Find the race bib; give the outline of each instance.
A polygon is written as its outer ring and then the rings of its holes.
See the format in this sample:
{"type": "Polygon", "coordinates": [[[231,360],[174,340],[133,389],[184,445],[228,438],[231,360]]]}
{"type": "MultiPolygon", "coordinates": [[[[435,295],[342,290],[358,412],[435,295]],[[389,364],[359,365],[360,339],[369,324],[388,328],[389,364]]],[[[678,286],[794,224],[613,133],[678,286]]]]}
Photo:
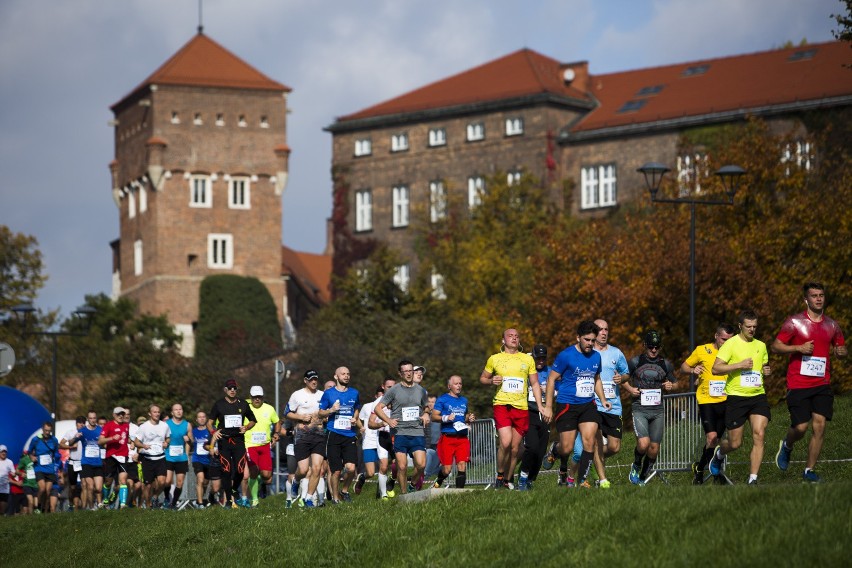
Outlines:
{"type": "Polygon", "coordinates": [[[607,399],[612,399],[616,397],[615,387],[614,383],[603,383],[603,388],[604,394],[607,399]]]}
{"type": "Polygon", "coordinates": [[[641,389],[641,406],[657,406],[661,404],[662,393],[661,389],[641,389]]]}
{"type": "Polygon", "coordinates": [[[151,443],[150,445],[149,443],[149,448],[148,452],[150,455],[154,455],[163,453],[163,447],[161,443],[151,443]]]}
{"type": "Polygon", "coordinates": [[[100,448],[99,451],[99,455],[101,459],[105,459],[106,457],[106,449],[104,448],[100,448]]]}
{"type": "Polygon", "coordinates": [[[466,423],[462,422],[454,422],[453,424],[453,428],[457,431],[463,431],[468,429],[468,427],[466,423]]]}
{"type": "MultiPolygon", "coordinates": [[[[80,462],[76,461],[74,461],[73,466],[73,470],[76,472],[80,472],[82,469],[82,465],[80,462]]],[[[42,464],[45,465],[49,465],[47,464],[42,464]]]]}
{"type": "Polygon", "coordinates": [[[517,377],[504,377],[502,384],[502,390],[507,393],[513,394],[522,393],[524,389],[524,379],[517,377]]]}
{"type": "Polygon", "coordinates": [[[287,455],[295,455],[294,448],[294,444],[291,443],[286,446],[285,453],[287,455]]]}
{"type": "Polygon", "coordinates": [[[721,397],[725,395],[725,389],[726,381],[722,380],[711,380],[709,383],[709,397],[721,397]]]}
{"type": "Polygon", "coordinates": [[[351,430],[351,418],[348,416],[337,416],[334,421],[333,425],[335,429],[342,430],[351,430]]]}
{"type": "Polygon", "coordinates": [[[196,443],[196,454],[199,455],[209,455],[209,451],[205,448],[205,442],[207,441],[201,441],[196,443]]]}
{"type": "Polygon", "coordinates": [[[238,414],[236,415],[225,415],[224,420],[224,424],[225,428],[238,428],[242,426],[243,420],[243,416],[238,414]]]}
{"type": "Polygon", "coordinates": [[[752,371],[745,371],[745,370],[741,372],[740,381],[740,386],[748,388],[758,388],[762,386],[762,376],[760,372],[751,370],[752,371]]]}
{"type": "Polygon", "coordinates": [[[26,471],[26,478],[29,479],[35,479],[36,477],[34,469],[31,468],[26,471]]]}
{"type": "Polygon", "coordinates": [[[267,436],[265,432],[254,432],[251,436],[251,442],[254,444],[263,444],[267,442],[267,436]]]}
{"type": "Polygon", "coordinates": [[[414,406],[410,407],[403,407],[401,410],[402,421],[415,421],[419,419],[420,411],[419,406],[414,406]]]}
{"type": "Polygon", "coordinates": [[[586,398],[594,396],[594,378],[590,377],[580,377],[576,383],[576,396],[586,398]]]}
{"type": "Polygon", "coordinates": [[[804,355],[802,358],[800,372],[803,376],[824,377],[826,369],[827,359],[826,357],[817,357],[804,355]]]}
{"type": "Polygon", "coordinates": [[[170,445],[169,448],[169,455],[174,457],[175,456],[180,456],[184,454],[184,446],[182,445],[178,446],[170,445]]]}
{"type": "Polygon", "coordinates": [[[117,462],[121,463],[125,463],[126,459],[125,456],[119,456],[115,455],[117,456],[112,456],[117,462]]]}
{"type": "Polygon", "coordinates": [[[49,454],[44,454],[39,456],[39,464],[43,466],[47,466],[52,464],[53,463],[53,459],[51,455],[49,454]]]}
{"type": "Polygon", "coordinates": [[[96,458],[100,457],[100,450],[98,446],[88,445],[85,448],[84,453],[85,457],[90,458],[96,458]]]}

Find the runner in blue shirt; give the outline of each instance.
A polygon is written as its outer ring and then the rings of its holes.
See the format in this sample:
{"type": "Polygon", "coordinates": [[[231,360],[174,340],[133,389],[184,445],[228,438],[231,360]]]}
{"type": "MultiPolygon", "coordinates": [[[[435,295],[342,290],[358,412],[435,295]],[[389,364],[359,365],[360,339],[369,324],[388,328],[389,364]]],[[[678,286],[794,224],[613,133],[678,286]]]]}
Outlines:
{"type": "Polygon", "coordinates": [[[468,424],[476,418],[469,410],[467,397],[461,396],[462,384],[462,377],[453,374],[448,380],[447,387],[449,392],[438,397],[433,407],[431,415],[433,426],[440,424],[441,435],[437,447],[437,453],[442,467],[432,488],[440,488],[443,482],[451,473],[453,461],[455,460],[457,471],[455,482],[456,488],[464,488],[466,481],[466,470],[467,464],[470,460],[470,442],[468,438],[468,424]]]}
{"type": "Polygon", "coordinates": [[[34,469],[38,486],[38,497],[39,507],[45,512],[50,512],[50,497],[53,485],[57,483],[56,466],[60,461],[59,442],[53,434],[53,426],[51,422],[45,422],[42,427],[42,433],[33,439],[30,443],[28,452],[35,451],[34,459],[35,463],[34,469]]]}
{"type": "Polygon", "coordinates": [[[78,431],[78,439],[82,446],[81,470],[80,477],[83,483],[83,508],[98,509],[103,508],[103,462],[101,458],[101,448],[98,442],[103,428],[98,425],[98,417],[96,411],[90,410],[87,414],[86,423],[78,431]]]}
{"type": "Polygon", "coordinates": [[[325,390],[319,404],[319,416],[328,418],[327,428],[326,455],[331,473],[329,481],[333,502],[351,501],[349,488],[355,476],[357,457],[357,445],[356,434],[362,426],[357,414],[361,406],[358,391],[348,386],[351,378],[349,369],[345,367],[338,367],[335,372],[336,387],[325,390]],[[341,480],[341,471],[345,472],[341,480]]]}
{"type": "Polygon", "coordinates": [[[599,397],[605,410],[609,410],[612,406],[604,394],[600,374],[602,360],[600,354],[592,349],[600,328],[592,321],[582,321],[577,330],[577,343],[565,349],[556,357],[548,378],[546,397],[546,409],[549,413],[553,407],[554,392],[556,381],[561,379],[554,415],[560,444],[559,452],[564,456],[572,451],[578,429],[582,437],[583,449],[580,461],[577,482],[584,487],[590,487],[585,480],[593,457],[594,444],[600,421],[600,416],[596,408],[595,395],[599,397]]]}
{"type": "Polygon", "coordinates": [[[186,448],[193,443],[191,424],[183,418],[184,412],[181,404],[175,402],[171,409],[171,417],[165,421],[170,431],[169,445],[165,454],[167,472],[164,508],[175,508],[182,492],[185,476],[188,471],[188,457],[186,448]],[[175,487],[169,500],[169,492],[174,480],[175,487]]]}

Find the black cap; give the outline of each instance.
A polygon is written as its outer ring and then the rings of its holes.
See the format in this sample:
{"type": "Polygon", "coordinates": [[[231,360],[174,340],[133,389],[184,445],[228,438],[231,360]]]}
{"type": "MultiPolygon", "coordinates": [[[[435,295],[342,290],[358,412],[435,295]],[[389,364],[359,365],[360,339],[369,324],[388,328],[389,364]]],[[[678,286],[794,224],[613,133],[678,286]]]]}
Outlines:
{"type": "Polygon", "coordinates": [[[532,350],[532,356],[534,359],[545,358],[547,357],[547,347],[542,344],[535,344],[532,350]]]}
{"type": "Polygon", "coordinates": [[[655,330],[648,330],[644,336],[644,342],[645,346],[650,347],[661,347],[662,343],[661,335],[655,330]]]}
{"type": "Polygon", "coordinates": [[[319,375],[317,371],[312,369],[310,369],[305,372],[304,377],[304,378],[308,380],[315,379],[319,380],[319,375]]]}

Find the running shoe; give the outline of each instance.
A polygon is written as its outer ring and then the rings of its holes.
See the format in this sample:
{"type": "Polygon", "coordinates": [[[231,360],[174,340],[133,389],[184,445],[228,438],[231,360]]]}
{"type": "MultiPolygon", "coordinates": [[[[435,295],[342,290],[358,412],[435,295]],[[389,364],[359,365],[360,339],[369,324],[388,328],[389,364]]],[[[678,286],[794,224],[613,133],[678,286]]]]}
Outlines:
{"type": "Polygon", "coordinates": [[[231,501],[229,506],[227,503],[225,507],[227,510],[228,508],[233,509],[238,509],[239,507],[237,501],[231,501]]]}
{"type": "Polygon", "coordinates": [[[253,508],[257,508],[259,505],[259,500],[257,499],[253,499],[250,504],[250,507],[253,508]]]}
{"type": "Polygon", "coordinates": [[[390,496],[386,495],[387,496],[383,496],[379,499],[382,501],[388,501],[390,500],[390,496]]]}
{"type": "Polygon", "coordinates": [[[792,450],[787,448],[785,444],[785,440],[783,438],[779,443],[779,448],[775,456],[775,462],[778,468],[782,471],[786,471],[789,466],[792,450]]]}
{"type": "Polygon", "coordinates": [[[631,467],[629,474],[629,479],[630,483],[635,485],[639,483],[640,479],[639,474],[640,476],[640,470],[634,463],[631,467]]]}
{"type": "Polygon", "coordinates": [[[556,454],[557,442],[553,442],[551,445],[542,462],[542,467],[546,470],[551,470],[556,460],[556,454]]]}
{"type": "Polygon", "coordinates": [[[566,485],[568,489],[569,488],[575,488],[576,484],[575,479],[566,476],[564,485],[566,485]]]}
{"type": "Polygon", "coordinates": [[[396,495],[395,491],[388,489],[387,493],[387,497],[392,498],[394,498],[396,495]]]}
{"type": "Polygon", "coordinates": [[[515,485],[512,483],[508,481],[504,481],[504,487],[509,490],[513,490],[515,489],[515,485]]]}
{"type": "Polygon", "coordinates": [[[498,476],[496,478],[493,486],[495,490],[500,490],[504,488],[504,482],[503,478],[498,476]]]}
{"type": "Polygon", "coordinates": [[[304,500],[303,505],[306,508],[315,508],[315,505],[312,499],[306,499],[308,500],[304,500]]]}
{"type": "Polygon", "coordinates": [[[568,477],[567,476],[567,472],[561,472],[561,470],[558,474],[557,482],[557,486],[565,485],[567,482],[568,477]]]}
{"type": "Polygon", "coordinates": [[[360,473],[357,478],[355,483],[354,490],[356,495],[360,495],[366,480],[366,477],[364,473],[360,473]]]}
{"type": "Polygon", "coordinates": [[[127,504],[120,504],[118,508],[122,510],[125,509],[128,507],[127,504]]]}
{"type": "Polygon", "coordinates": [[[580,483],[578,487],[586,489],[591,489],[591,485],[589,484],[588,480],[585,480],[581,483],[580,483]]]}
{"type": "Polygon", "coordinates": [[[291,509],[292,507],[292,502],[291,500],[287,500],[285,503],[285,509],[291,509]]]}
{"type": "Polygon", "coordinates": [[[112,504],[116,500],[118,496],[117,492],[110,492],[107,496],[104,502],[108,505],[112,504]]]}
{"type": "Polygon", "coordinates": [[[528,478],[527,483],[528,490],[532,490],[534,485],[534,484],[533,480],[529,480],[528,478]]]}
{"type": "Polygon", "coordinates": [[[694,462],[691,464],[691,468],[693,475],[692,485],[702,485],[704,481],[704,474],[703,470],[698,470],[698,462],[694,462]]]}
{"type": "Polygon", "coordinates": [[[290,492],[290,496],[292,500],[296,500],[299,496],[299,483],[293,482],[291,485],[290,492]]]}
{"type": "Polygon", "coordinates": [[[387,489],[389,492],[393,490],[396,482],[394,477],[389,476],[387,482],[387,489]]]}
{"type": "Polygon", "coordinates": [[[821,483],[821,478],[816,472],[811,469],[806,469],[803,473],[802,478],[804,482],[811,483],[821,483]]]}
{"type": "Polygon", "coordinates": [[[718,445],[714,452],[713,457],[709,463],[709,470],[712,475],[717,476],[722,473],[723,459],[718,457],[718,445]]]}
{"type": "Polygon", "coordinates": [[[351,495],[347,492],[341,492],[341,498],[343,502],[352,502],[352,500],[351,495]]]}
{"type": "Polygon", "coordinates": [[[305,506],[305,500],[301,499],[303,498],[298,498],[296,501],[297,506],[300,508],[306,507],[305,506]]]}
{"type": "Polygon", "coordinates": [[[416,490],[413,484],[409,482],[407,486],[407,489],[408,493],[412,493],[416,491],[416,490]]]}
{"type": "Polygon", "coordinates": [[[758,484],[758,479],[754,478],[756,479],[751,479],[747,481],[747,485],[750,486],[757,486],[758,484]]]}
{"type": "Polygon", "coordinates": [[[611,483],[609,480],[605,479],[599,481],[598,486],[603,489],[607,489],[611,487],[611,483]]]}
{"type": "Polygon", "coordinates": [[[527,480],[523,479],[519,479],[517,487],[519,491],[528,491],[529,489],[528,483],[527,480]]]}
{"type": "Polygon", "coordinates": [[[440,489],[442,485],[441,483],[436,480],[432,485],[431,487],[434,489],[440,489]]]}

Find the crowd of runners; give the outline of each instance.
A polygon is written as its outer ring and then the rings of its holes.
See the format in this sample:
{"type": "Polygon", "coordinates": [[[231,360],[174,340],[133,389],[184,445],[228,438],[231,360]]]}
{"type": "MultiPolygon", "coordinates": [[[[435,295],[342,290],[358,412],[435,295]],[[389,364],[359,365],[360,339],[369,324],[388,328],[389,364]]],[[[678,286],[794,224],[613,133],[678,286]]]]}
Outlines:
{"type": "MultiPolygon", "coordinates": [[[[240,398],[237,380],[228,378],[210,412],[197,411],[193,423],[185,418],[182,404],[172,404],[166,420],[156,404],[134,422],[130,408],[114,407],[111,421],[91,410],[66,432],[56,433],[48,421],[15,463],[0,443],[0,514],[53,512],[64,498],[72,511],[103,508],[256,507],[273,479],[273,447],[286,459],[286,507],[314,507],[352,501],[351,491],[360,495],[367,481],[376,478],[376,499],[385,500],[426,487],[441,488],[455,469],[454,486],[464,489],[471,452],[468,427],[476,419],[463,392],[462,376],[451,375],[441,396],[430,396],[421,384],[426,370],[404,359],[398,363],[398,380],[388,378],[367,397],[351,386],[350,369],[340,366],[322,388],[317,370],[304,372],[304,386],[292,394],[281,417],[265,399],[261,386],[251,386],[248,398],[240,398]],[[195,477],[195,495],[182,499],[187,474],[195,477]]],[[[644,351],[630,360],[609,341],[609,324],[601,319],[579,323],[575,343],[560,351],[548,366],[548,348],[538,343],[526,354],[516,329],[503,332],[501,351],[488,358],[479,382],[496,388],[492,413],[497,433],[496,489],[531,490],[541,470],[560,464],[557,484],[591,488],[589,472],[594,464],[599,488],[609,488],[605,460],[622,450],[622,388],[631,400],[635,437],[634,460],[627,477],[630,483],[643,485],[652,473],[663,438],[665,419],[663,394],[677,387],[676,368],[661,355],[662,335],[653,329],[643,335],[644,351]],[[551,425],[555,425],[556,440],[550,444],[551,425]]],[[[741,447],[746,422],[753,433],[748,484],[756,484],[764,452],[766,427],[772,415],[763,384],[770,373],[767,346],[755,337],[759,316],[748,309],[739,314],[736,325],[719,323],[712,342],[696,347],[678,371],[695,377],[697,404],[706,439],[702,454],[692,467],[695,484],[724,477],[725,456],[741,447]]],[[[820,482],[815,469],[834,404],[830,381],[831,356],[846,357],[843,333],[836,322],[824,314],[825,288],[811,281],[802,287],[806,309],[786,319],[769,349],[789,356],[786,380],[790,427],[774,455],[777,468],[787,471],[795,444],[812,428],[802,480],[820,482]]]]}

